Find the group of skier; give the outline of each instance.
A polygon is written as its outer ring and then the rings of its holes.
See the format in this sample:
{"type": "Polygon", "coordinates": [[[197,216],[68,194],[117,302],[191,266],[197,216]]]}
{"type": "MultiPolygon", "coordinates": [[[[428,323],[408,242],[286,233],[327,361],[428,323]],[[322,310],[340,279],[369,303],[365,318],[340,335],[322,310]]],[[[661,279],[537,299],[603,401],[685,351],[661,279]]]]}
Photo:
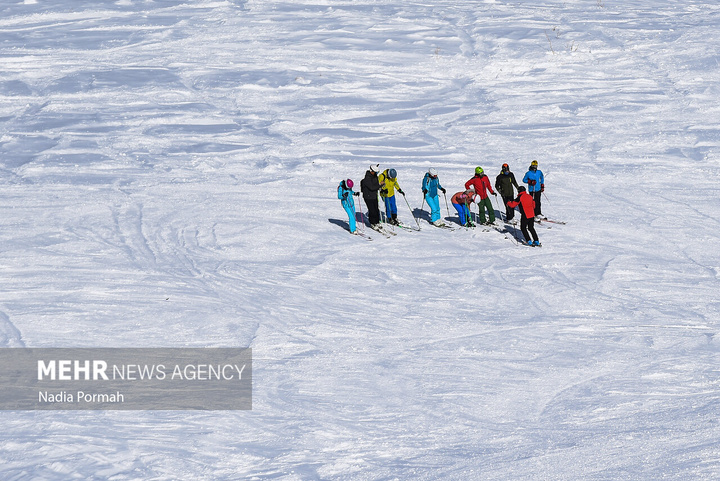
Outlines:
{"type": "MultiPolygon", "coordinates": [[[[538,162],[534,159],[522,180],[528,187],[518,184],[507,163],[503,164],[501,170],[494,183],[495,191],[487,175],[481,167],[476,167],[474,176],[465,183],[463,190],[451,195],[451,201],[458,214],[460,225],[467,227],[474,227],[470,213],[470,205],[475,202],[479,208],[478,223],[488,225],[495,225],[496,216],[488,195],[495,196],[499,193],[505,206],[506,223],[514,223],[515,208],[519,209],[521,215],[520,226],[526,244],[532,246],[540,245],[534,226],[535,220],[542,219],[541,204],[541,196],[544,191],[544,175],[538,168],[538,162]]],[[[372,229],[382,232],[378,194],[383,200],[387,224],[398,225],[396,193],[405,196],[398,182],[396,169],[390,168],[380,172],[379,163],[370,166],[360,184],[360,192],[353,192],[354,182],[350,179],[343,180],[338,187],[338,198],[348,215],[350,231],[355,234],[357,230],[353,197],[362,194],[368,213],[368,220],[372,229]]],[[[430,168],[423,177],[421,187],[424,199],[430,210],[432,224],[438,227],[448,227],[441,217],[439,191],[446,195],[446,189],[441,186],[436,168],[430,168]]]]}

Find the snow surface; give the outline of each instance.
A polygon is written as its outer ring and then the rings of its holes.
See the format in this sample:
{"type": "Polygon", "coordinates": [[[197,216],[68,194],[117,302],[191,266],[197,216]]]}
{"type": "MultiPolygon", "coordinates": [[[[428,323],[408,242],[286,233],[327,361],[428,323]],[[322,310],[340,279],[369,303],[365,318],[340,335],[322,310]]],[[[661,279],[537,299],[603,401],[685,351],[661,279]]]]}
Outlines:
{"type": "MultiPolygon", "coordinates": [[[[0,412],[0,480],[132,479],[425,480],[720,480],[720,247],[720,178],[720,5],[712,1],[608,0],[479,1],[435,0],[168,1],[6,0],[0,3],[0,347],[253,347],[254,410],[237,412],[0,412]],[[420,179],[434,165],[449,193],[458,191],[479,164],[493,177],[505,161],[520,178],[534,158],[546,175],[545,214],[569,224],[539,229],[542,249],[523,248],[496,232],[435,230],[421,215],[422,231],[366,241],[349,235],[335,189],[342,178],[361,179],[370,162],[396,168],[412,209],[421,207],[420,179]]],[[[400,201],[400,220],[413,223],[408,206],[400,201]]]]}

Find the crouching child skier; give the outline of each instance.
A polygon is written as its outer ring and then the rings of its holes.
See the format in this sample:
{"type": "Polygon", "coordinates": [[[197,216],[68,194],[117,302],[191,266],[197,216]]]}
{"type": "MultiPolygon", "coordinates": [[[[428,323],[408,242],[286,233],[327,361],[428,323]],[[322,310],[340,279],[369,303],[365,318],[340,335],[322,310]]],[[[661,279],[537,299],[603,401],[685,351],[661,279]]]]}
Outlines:
{"type": "Polygon", "coordinates": [[[355,214],[355,208],[353,196],[359,196],[360,192],[353,192],[352,188],[355,185],[351,179],[347,179],[340,182],[337,190],[338,194],[338,198],[347,214],[349,219],[349,229],[352,234],[357,234],[355,214]]]}
{"type": "Polygon", "coordinates": [[[455,193],[450,200],[458,213],[461,225],[467,227],[475,227],[471,220],[469,205],[475,200],[475,192],[471,189],[467,189],[467,190],[455,193]]]}
{"type": "Polygon", "coordinates": [[[445,225],[441,219],[440,208],[440,204],[438,190],[442,191],[445,195],[446,189],[441,186],[438,177],[436,168],[430,168],[423,178],[422,185],[422,191],[425,198],[431,211],[431,223],[436,226],[441,227],[445,225]]]}
{"type": "Polygon", "coordinates": [[[516,199],[507,203],[508,206],[512,208],[520,207],[521,219],[521,230],[528,246],[541,246],[536,232],[534,227],[535,219],[535,203],[532,196],[526,192],[525,186],[518,186],[518,195],[516,199]]]}

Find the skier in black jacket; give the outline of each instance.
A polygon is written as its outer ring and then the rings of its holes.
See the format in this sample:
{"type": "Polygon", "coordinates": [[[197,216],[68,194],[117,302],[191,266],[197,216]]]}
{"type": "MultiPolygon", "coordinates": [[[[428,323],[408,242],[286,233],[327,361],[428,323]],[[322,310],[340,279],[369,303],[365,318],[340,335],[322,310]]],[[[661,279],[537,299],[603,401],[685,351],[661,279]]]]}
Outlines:
{"type": "Polygon", "coordinates": [[[380,222],[380,213],[378,203],[378,192],[380,189],[380,185],[378,177],[379,168],[379,164],[371,165],[364,178],[361,182],[361,191],[368,210],[368,216],[371,227],[373,227],[380,222]]]}
{"type": "Polygon", "coordinates": [[[501,173],[496,178],[495,186],[497,191],[499,192],[506,208],[506,221],[509,222],[514,218],[514,209],[509,207],[507,204],[514,199],[515,196],[513,186],[517,189],[518,187],[514,174],[511,172],[507,163],[502,165],[501,173]]]}

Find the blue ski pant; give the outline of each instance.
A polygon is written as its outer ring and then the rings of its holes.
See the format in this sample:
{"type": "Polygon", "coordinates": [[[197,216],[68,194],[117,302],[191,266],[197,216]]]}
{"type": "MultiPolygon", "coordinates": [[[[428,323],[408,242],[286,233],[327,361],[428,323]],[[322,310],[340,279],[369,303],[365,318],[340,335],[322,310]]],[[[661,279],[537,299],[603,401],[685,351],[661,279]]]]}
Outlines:
{"type": "Polygon", "coordinates": [[[343,207],[348,215],[350,231],[354,233],[356,229],[356,223],[354,206],[353,205],[349,205],[349,203],[343,202],[342,203],[343,207]]]}
{"type": "Polygon", "coordinates": [[[460,223],[461,225],[465,225],[468,219],[469,221],[470,218],[470,212],[467,206],[468,205],[461,204],[457,204],[453,203],[454,208],[455,208],[458,213],[460,219],[460,223]]]}
{"type": "Polygon", "coordinates": [[[387,219],[391,219],[393,215],[397,215],[396,196],[392,195],[394,196],[384,198],[384,201],[386,209],[386,213],[387,219]]]}
{"type": "Polygon", "coordinates": [[[431,197],[428,193],[425,198],[431,211],[431,221],[434,222],[441,218],[439,196],[431,197]]]}

